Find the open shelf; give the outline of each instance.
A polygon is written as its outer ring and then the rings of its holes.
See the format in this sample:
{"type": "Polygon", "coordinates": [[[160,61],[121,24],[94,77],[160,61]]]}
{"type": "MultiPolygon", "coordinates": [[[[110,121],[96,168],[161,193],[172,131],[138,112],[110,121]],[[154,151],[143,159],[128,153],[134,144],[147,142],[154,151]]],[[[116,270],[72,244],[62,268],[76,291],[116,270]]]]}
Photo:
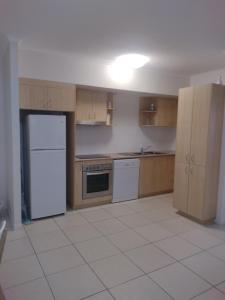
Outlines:
{"type": "Polygon", "coordinates": [[[177,117],[177,107],[178,101],[177,97],[167,96],[151,96],[147,97],[142,97],[140,98],[139,107],[139,125],[142,127],[176,127],[177,117]],[[156,110],[153,110],[149,107],[153,106],[156,110]]]}

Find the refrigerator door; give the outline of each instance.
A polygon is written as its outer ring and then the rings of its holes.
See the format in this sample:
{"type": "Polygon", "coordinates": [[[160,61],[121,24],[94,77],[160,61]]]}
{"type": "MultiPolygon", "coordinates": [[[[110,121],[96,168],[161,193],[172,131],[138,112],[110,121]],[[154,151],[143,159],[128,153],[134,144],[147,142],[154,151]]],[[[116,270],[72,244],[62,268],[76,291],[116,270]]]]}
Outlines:
{"type": "Polygon", "coordinates": [[[29,150],[52,149],[66,149],[66,117],[59,115],[30,115],[27,117],[28,139],[28,146],[29,150]]]}
{"type": "Polygon", "coordinates": [[[30,159],[30,201],[31,219],[40,218],[58,214],[65,213],[66,209],[66,154],[65,150],[45,150],[41,151],[29,151],[30,159]]]}

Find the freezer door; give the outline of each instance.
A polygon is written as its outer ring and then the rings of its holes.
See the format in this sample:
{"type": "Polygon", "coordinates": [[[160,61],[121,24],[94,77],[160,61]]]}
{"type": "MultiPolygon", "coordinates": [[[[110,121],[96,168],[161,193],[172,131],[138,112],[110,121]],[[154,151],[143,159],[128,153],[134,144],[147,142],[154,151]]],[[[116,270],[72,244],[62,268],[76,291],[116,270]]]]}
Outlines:
{"type": "Polygon", "coordinates": [[[30,151],[30,199],[31,219],[40,218],[58,214],[65,213],[66,209],[66,154],[65,150],[45,150],[41,151],[30,151]]]}
{"type": "Polygon", "coordinates": [[[28,150],[51,149],[66,149],[66,116],[50,115],[29,115],[27,118],[28,142],[28,150]]]}

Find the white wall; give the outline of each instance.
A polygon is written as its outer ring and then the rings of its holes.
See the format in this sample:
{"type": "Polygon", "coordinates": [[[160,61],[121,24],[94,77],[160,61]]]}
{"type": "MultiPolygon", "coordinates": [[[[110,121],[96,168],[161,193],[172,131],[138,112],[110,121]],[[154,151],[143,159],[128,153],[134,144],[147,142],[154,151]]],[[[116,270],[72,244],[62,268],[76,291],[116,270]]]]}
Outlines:
{"type": "Polygon", "coordinates": [[[5,154],[7,169],[6,176],[7,180],[6,184],[7,198],[7,204],[9,212],[9,216],[12,228],[17,228],[21,226],[21,190],[20,167],[20,138],[19,115],[18,87],[18,72],[17,49],[17,41],[9,41],[8,46],[4,55],[4,64],[3,71],[4,69],[3,83],[4,91],[5,111],[4,128],[6,136],[5,142],[6,148],[6,156],[5,154]]]}
{"type": "MultiPolygon", "coordinates": [[[[218,202],[217,217],[216,219],[217,223],[221,224],[225,224],[225,109],[224,112],[224,120],[223,127],[222,140],[221,155],[220,172],[220,176],[218,192],[218,202]]],[[[222,75],[223,83],[224,85],[225,83],[225,69],[219,69],[221,70],[217,70],[205,73],[193,75],[190,79],[190,84],[193,85],[198,85],[212,83],[216,83],[220,75],[221,77],[222,75]]]]}
{"type": "Polygon", "coordinates": [[[191,76],[190,80],[190,84],[193,85],[198,85],[210,83],[217,83],[219,76],[221,76],[223,81],[223,84],[225,84],[225,69],[219,69],[221,70],[217,70],[209,72],[198,74],[191,76]]]}
{"type": "MultiPolygon", "coordinates": [[[[138,70],[131,82],[123,85],[113,82],[109,77],[107,73],[107,66],[110,62],[100,61],[94,61],[93,59],[62,54],[20,49],[19,54],[19,77],[25,77],[39,79],[51,80],[74,83],[84,85],[102,87],[114,89],[163,94],[177,95],[178,89],[189,84],[189,78],[184,76],[177,76],[173,74],[146,70],[138,70]]],[[[161,129],[151,128],[141,129],[138,125],[138,98],[132,94],[121,93],[115,96],[115,108],[113,128],[101,127],[84,127],[79,126],[77,130],[77,144],[76,142],[77,153],[103,153],[139,150],[141,146],[152,144],[153,149],[163,148],[163,150],[168,149],[174,149],[175,137],[175,129],[161,129]]]]}
{"type": "Polygon", "coordinates": [[[6,175],[6,150],[5,144],[6,146],[5,140],[6,136],[5,135],[5,100],[3,86],[4,86],[3,81],[3,71],[4,73],[3,66],[3,57],[1,54],[0,59],[0,167],[0,209],[5,210],[7,203],[6,198],[7,200],[6,175]]]}
{"type": "Polygon", "coordinates": [[[29,50],[24,50],[20,49],[19,54],[19,76],[40,79],[51,80],[74,83],[84,85],[96,86],[110,88],[135,91],[151,93],[159,93],[173,95],[177,95],[178,89],[189,84],[189,77],[179,76],[173,74],[153,71],[138,70],[131,82],[123,85],[112,82],[108,75],[106,67],[109,62],[101,61],[96,61],[92,59],[50,52],[44,52],[29,50]]]}
{"type": "Polygon", "coordinates": [[[133,93],[117,93],[114,97],[114,107],[115,109],[113,117],[113,127],[95,126],[77,126],[76,135],[76,153],[79,154],[108,153],[116,153],[130,151],[140,151],[140,147],[151,145],[151,148],[155,150],[175,150],[175,137],[176,133],[175,129],[169,128],[140,128],[138,123],[139,107],[139,97],[133,93]]]}

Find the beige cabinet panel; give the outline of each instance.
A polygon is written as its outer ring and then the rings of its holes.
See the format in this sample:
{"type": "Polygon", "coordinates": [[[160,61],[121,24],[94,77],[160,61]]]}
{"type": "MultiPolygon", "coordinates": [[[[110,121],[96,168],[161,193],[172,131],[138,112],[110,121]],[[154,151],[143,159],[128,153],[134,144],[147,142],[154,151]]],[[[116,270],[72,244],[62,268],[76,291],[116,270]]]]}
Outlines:
{"type": "Polygon", "coordinates": [[[140,159],[140,166],[139,185],[139,196],[142,197],[147,196],[153,194],[157,192],[157,182],[155,174],[155,172],[154,172],[157,168],[157,160],[152,157],[146,157],[140,159]]]}
{"type": "Polygon", "coordinates": [[[176,175],[174,181],[174,201],[173,203],[177,210],[187,213],[188,201],[188,188],[189,188],[188,184],[189,179],[188,175],[189,169],[189,165],[184,163],[176,163],[175,166],[175,173],[176,175]]]}
{"type": "Polygon", "coordinates": [[[175,157],[173,156],[158,156],[160,157],[155,157],[157,166],[156,170],[156,176],[157,180],[156,184],[156,188],[158,192],[169,191],[173,189],[174,181],[174,173],[175,161],[175,157]]]}
{"type": "Polygon", "coordinates": [[[20,86],[20,109],[33,110],[59,111],[66,112],[74,112],[75,108],[75,86],[71,84],[51,82],[52,81],[37,80],[21,78],[19,88],[20,86]]]}
{"type": "Polygon", "coordinates": [[[74,167],[75,174],[74,178],[75,182],[74,183],[74,196],[75,198],[73,203],[72,208],[76,208],[76,206],[78,206],[82,204],[82,162],[75,162],[75,169],[74,167]]]}
{"type": "Polygon", "coordinates": [[[140,164],[139,187],[139,196],[142,197],[151,195],[155,194],[159,194],[164,192],[168,192],[173,190],[174,166],[174,156],[173,155],[169,156],[159,156],[145,157],[140,159],[140,164]]]}
{"type": "Polygon", "coordinates": [[[174,207],[180,211],[197,220],[203,223],[211,221],[215,218],[216,214],[219,175],[220,156],[222,133],[224,105],[225,97],[225,86],[213,84],[208,85],[181,89],[179,93],[178,122],[177,134],[176,155],[175,181],[174,188],[174,207]],[[187,102],[183,100],[188,97],[192,99],[192,110],[188,110],[187,102]],[[188,168],[187,180],[183,175],[188,168]],[[190,156],[186,157],[189,148],[190,150],[190,156]],[[190,126],[185,126],[186,123],[191,125],[191,134],[190,131],[190,126]],[[192,111],[191,116],[190,118],[190,111],[192,111]]]}
{"type": "Polygon", "coordinates": [[[211,86],[204,86],[202,87],[195,87],[194,93],[193,110],[192,124],[191,141],[191,162],[197,165],[205,166],[207,157],[208,143],[209,121],[211,108],[212,90],[211,86]]]}
{"type": "Polygon", "coordinates": [[[97,122],[106,122],[107,114],[107,93],[103,92],[93,92],[93,98],[92,96],[93,101],[94,113],[94,120],[97,122]]]}
{"type": "Polygon", "coordinates": [[[74,111],[75,109],[75,88],[72,86],[65,86],[67,87],[61,86],[48,86],[48,90],[47,88],[48,93],[47,98],[48,96],[49,109],[51,109],[61,111],[74,111]]]}
{"type": "Polygon", "coordinates": [[[103,122],[106,123],[107,117],[107,110],[108,94],[105,92],[92,90],[78,89],[77,92],[77,99],[76,112],[77,110],[76,116],[77,114],[76,119],[77,123],[81,123],[87,121],[99,122],[103,122]]]}
{"type": "Polygon", "coordinates": [[[206,172],[205,168],[200,166],[192,165],[190,168],[189,183],[190,181],[189,187],[188,208],[188,214],[193,217],[198,219],[202,219],[203,217],[204,198],[205,194],[205,176],[206,172]]]}
{"type": "Polygon", "coordinates": [[[193,97],[194,89],[192,88],[184,88],[179,91],[178,110],[177,128],[176,145],[176,162],[179,163],[188,163],[190,159],[190,143],[191,139],[192,117],[192,113],[193,97]]]}
{"type": "Polygon", "coordinates": [[[89,121],[94,119],[93,107],[92,94],[87,90],[79,89],[77,90],[76,107],[76,121],[79,122],[85,121],[89,121]]]}
{"type": "Polygon", "coordinates": [[[48,94],[47,88],[46,86],[40,85],[28,85],[24,83],[20,83],[20,108],[23,109],[27,109],[46,110],[48,107],[47,92],[48,94]]]}
{"type": "Polygon", "coordinates": [[[170,127],[176,127],[177,123],[177,99],[166,99],[166,100],[162,98],[163,99],[158,98],[160,99],[157,99],[157,112],[155,115],[155,126],[170,127]]]}

